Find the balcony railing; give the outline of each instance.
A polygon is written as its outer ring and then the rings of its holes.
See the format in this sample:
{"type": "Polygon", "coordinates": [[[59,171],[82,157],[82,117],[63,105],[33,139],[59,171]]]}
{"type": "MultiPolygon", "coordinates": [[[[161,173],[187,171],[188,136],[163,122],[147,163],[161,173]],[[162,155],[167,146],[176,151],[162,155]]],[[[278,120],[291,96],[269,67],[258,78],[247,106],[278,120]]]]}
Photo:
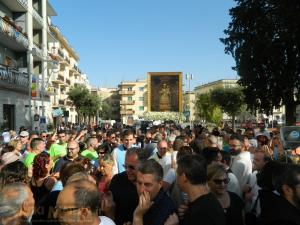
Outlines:
{"type": "Polygon", "coordinates": [[[43,25],[43,20],[39,13],[35,10],[37,9],[33,9],[33,13],[32,14],[35,19],[39,22],[42,27],[43,25]]]}
{"type": "Polygon", "coordinates": [[[10,37],[15,39],[18,43],[22,44],[25,48],[28,48],[29,42],[26,36],[18,30],[16,29],[17,27],[18,26],[14,25],[12,21],[7,21],[0,17],[0,32],[5,34],[10,37]]]}
{"type": "Polygon", "coordinates": [[[130,109],[126,110],[121,110],[121,114],[124,115],[132,115],[136,112],[134,110],[130,109]]]}
{"type": "Polygon", "coordinates": [[[124,91],[125,90],[121,91],[120,90],[120,95],[134,95],[135,93],[135,91],[126,91],[128,90],[124,91]]]}
{"type": "Polygon", "coordinates": [[[24,90],[28,90],[29,86],[29,77],[27,73],[22,73],[14,69],[11,69],[7,67],[4,67],[0,66],[0,81],[3,83],[9,84],[13,86],[14,87],[18,87],[24,89],[24,90]]]}
{"type": "Polygon", "coordinates": [[[28,0],[16,0],[26,9],[28,9],[28,0]]]}
{"type": "Polygon", "coordinates": [[[60,49],[58,49],[58,54],[61,58],[65,58],[63,51],[60,49]]]}
{"type": "Polygon", "coordinates": [[[123,105],[131,105],[135,104],[135,101],[120,101],[120,104],[123,105]]]}

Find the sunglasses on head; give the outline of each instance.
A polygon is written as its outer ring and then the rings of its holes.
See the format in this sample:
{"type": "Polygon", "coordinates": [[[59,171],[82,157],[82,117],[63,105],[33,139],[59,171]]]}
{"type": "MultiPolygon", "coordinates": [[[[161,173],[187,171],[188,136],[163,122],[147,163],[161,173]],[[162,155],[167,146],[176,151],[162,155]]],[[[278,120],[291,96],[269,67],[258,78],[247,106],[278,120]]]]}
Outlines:
{"type": "Polygon", "coordinates": [[[229,183],[230,179],[228,178],[224,179],[214,179],[213,182],[218,185],[221,185],[222,183],[227,184],[229,183]]]}

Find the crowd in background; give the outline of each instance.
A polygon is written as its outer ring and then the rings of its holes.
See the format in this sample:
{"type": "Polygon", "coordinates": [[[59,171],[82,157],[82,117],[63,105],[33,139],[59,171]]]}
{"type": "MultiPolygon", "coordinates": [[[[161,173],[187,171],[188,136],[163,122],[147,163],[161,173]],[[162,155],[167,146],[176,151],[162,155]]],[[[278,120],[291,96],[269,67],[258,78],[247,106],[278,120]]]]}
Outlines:
{"type": "Polygon", "coordinates": [[[144,128],[134,129],[127,127],[106,125],[102,127],[81,126],[77,125],[61,127],[54,132],[30,133],[22,127],[19,131],[8,131],[3,134],[3,142],[0,153],[0,224],[105,224],[163,225],[182,224],[226,224],[230,225],[241,224],[300,224],[300,172],[299,157],[287,155],[280,138],[279,131],[275,129],[269,132],[262,122],[257,130],[251,129],[232,131],[217,127],[211,130],[200,125],[182,128],[179,124],[167,123],[144,128]]]}

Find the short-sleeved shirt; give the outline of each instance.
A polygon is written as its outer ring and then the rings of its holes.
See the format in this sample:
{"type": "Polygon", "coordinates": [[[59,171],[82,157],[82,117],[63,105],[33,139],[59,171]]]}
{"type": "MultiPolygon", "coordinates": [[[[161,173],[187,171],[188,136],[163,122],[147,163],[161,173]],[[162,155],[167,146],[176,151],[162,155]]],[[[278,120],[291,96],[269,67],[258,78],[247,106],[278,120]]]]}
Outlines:
{"type": "Polygon", "coordinates": [[[98,154],[97,151],[92,151],[87,149],[85,150],[82,152],[81,151],[81,156],[85,157],[86,158],[90,158],[88,159],[94,160],[98,158],[98,154]]]}
{"type": "Polygon", "coordinates": [[[126,172],[121,172],[123,173],[116,174],[112,179],[109,188],[113,195],[113,199],[115,203],[116,207],[115,212],[115,223],[118,225],[122,225],[127,222],[132,222],[133,220],[133,215],[134,211],[138,205],[139,199],[137,192],[136,185],[129,181],[126,172]]]}
{"type": "Polygon", "coordinates": [[[56,157],[57,156],[66,155],[67,151],[66,149],[67,147],[67,143],[66,143],[62,145],[60,144],[52,144],[49,150],[50,156],[52,159],[56,157]]]}
{"type": "Polygon", "coordinates": [[[212,193],[207,193],[209,194],[203,195],[201,196],[189,204],[189,208],[186,212],[184,217],[180,224],[183,225],[199,224],[212,225],[225,225],[226,221],[225,214],[220,204],[216,198],[212,193]]]}
{"type": "Polygon", "coordinates": [[[153,200],[153,204],[146,213],[143,217],[143,224],[146,225],[154,225],[152,224],[159,225],[164,225],[165,222],[171,214],[172,214],[176,211],[175,206],[173,202],[163,189],[161,189],[153,200]]]}
{"type": "Polygon", "coordinates": [[[34,158],[36,155],[36,154],[31,152],[27,154],[25,160],[24,158],[24,162],[23,162],[26,167],[28,168],[32,166],[34,158]]]}

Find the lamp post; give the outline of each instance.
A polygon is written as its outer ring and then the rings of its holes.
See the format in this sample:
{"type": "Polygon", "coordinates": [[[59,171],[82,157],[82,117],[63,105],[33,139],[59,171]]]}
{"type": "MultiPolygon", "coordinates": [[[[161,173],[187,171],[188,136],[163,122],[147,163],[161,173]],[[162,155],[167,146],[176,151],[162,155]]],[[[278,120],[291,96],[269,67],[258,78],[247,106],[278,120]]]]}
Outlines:
{"type": "Polygon", "coordinates": [[[189,119],[190,127],[192,126],[191,117],[191,95],[190,86],[190,82],[193,78],[193,75],[191,74],[186,74],[186,80],[188,80],[188,99],[189,103],[188,101],[189,113],[189,119]]]}

